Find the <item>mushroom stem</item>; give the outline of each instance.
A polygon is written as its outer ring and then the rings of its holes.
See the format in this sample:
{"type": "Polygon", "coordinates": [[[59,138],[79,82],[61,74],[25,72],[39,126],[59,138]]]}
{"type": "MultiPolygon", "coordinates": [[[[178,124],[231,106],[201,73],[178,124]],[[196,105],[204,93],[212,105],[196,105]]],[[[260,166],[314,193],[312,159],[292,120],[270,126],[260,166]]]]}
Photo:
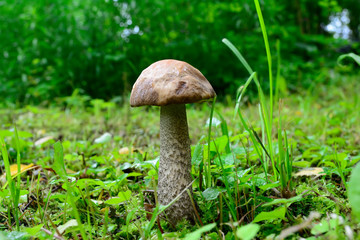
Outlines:
{"type": "MultiPolygon", "coordinates": [[[[160,160],[158,178],[158,197],[160,205],[166,205],[170,202],[192,181],[191,172],[191,153],[185,104],[172,104],[174,105],[161,106],[160,117],[160,160]]],[[[194,218],[194,210],[189,195],[185,191],[180,198],[166,211],[166,215],[170,222],[175,225],[180,220],[184,218],[192,221],[194,218]]],[[[190,192],[192,193],[192,188],[190,188],[190,192]]]]}

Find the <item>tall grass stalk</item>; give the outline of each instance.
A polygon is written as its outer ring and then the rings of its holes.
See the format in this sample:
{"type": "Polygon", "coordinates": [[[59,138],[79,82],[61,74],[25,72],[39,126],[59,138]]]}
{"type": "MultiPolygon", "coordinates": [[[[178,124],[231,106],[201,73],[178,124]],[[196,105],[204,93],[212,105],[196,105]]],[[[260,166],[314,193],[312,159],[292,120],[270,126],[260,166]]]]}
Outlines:
{"type": "Polygon", "coordinates": [[[279,99],[279,91],[280,85],[279,87],[280,82],[280,78],[281,60],[280,44],[280,40],[278,38],[276,42],[277,60],[277,70],[276,75],[275,92],[275,103],[277,103],[279,99]]]}
{"type": "Polygon", "coordinates": [[[279,104],[279,115],[278,138],[278,146],[277,167],[278,171],[279,169],[280,175],[279,173],[282,191],[282,195],[285,197],[289,197],[292,195],[289,195],[292,191],[292,157],[290,156],[287,136],[286,131],[282,129],[281,107],[281,101],[279,104]]]}
{"type": "MultiPolygon", "coordinates": [[[[266,53],[268,65],[269,83],[270,87],[269,92],[269,100],[266,100],[257,76],[240,52],[229,40],[225,39],[222,40],[229,48],[251,75],[244,85],[238,91],[237,102],[235,108],[235,115],[237,112],[244,127],[249,133],[257,154],[262,163],[267,180],[268,169],[267,171],[268,162],[267,159],[270,159],[273,171],[274,181],[280,180],[284,181],[282,187],[289,183],[288,179],[291,178],[292,163],[290,157],[287,144],[286,133],[285,134],[285,144],[283,141],[281,126],[278,126],[277,132],[279,136],[278,141],[278,148],[280,156],[275,154],[275,141],[272,137],[273,125],[273,109],[274,105],[273,94],[273,84],[272,59],[266,28],[262,14],[260,5],[258,0],[254,0],[255,6],[257,13],[263,37],[266,53]],[[260,104],[259,105],[259,109],[262,133],[263,138],[261,140],[258,135],[247,122],[239,109],[241,98],[251,81],[254,81],[257,87],[260,104]]],[[[276,87],[275,98],[278,102],[278,93],[280,74],[280,43],[278,40],[277,45],[277,52],[278,56],[276,82],[276,87]]]]}
{"type": "MultiPolygon", "coordinates": [[[[270,90],[269,88],[270,96],[270,115],[265,112],[263,113],[264,117],[266,118],[264,122],[265,123],[265,129],[267,132],[268,143],[270,156],[273,165],[275,165],[275,161],[274,156],[272,142],[272,133],[273,111],[273,84],[272,63],[272,58],[268,39],[267,35],[266,28],[262,14],[259,2],[258,0],[254,0],[255,5],[259,21],[261,28],[265,46],[267,58],[269,75],[269,80],[270,90]],[[268,126],[266,126],[267,123],[268,126]]],[[[274,174],[276,180],[277,176],[276,172],[274,169],[274,174]]],[[[265,105],[265,103],[266,102],[262,102],[261,105],[265,105]]],[[[265,110],[267,108],[264,106],[265,110]]]]}
{"type": "MultiPolygon", "coordinates": [[[[262,140],[263,144],[266,140],[266,137],[264,121],[265,121],[262,116],[261,111],[261,107],[259,103],[259,114],[261,121],[262,138],[262,140]]],[[[266,174],[267,175],[268,169],[268,165],[267,156],[265,148],[262,147],[262,154],[263,158],[262,161],[264,169],[264,170],[266,174]]],[[[267,176],[266,177],[267,180],[267,176]]]]}
{"type": "Polygon", "coordinates": [[[205,180],[206,178],[205,184],[206,188],[212,187],[211,186],[211,163],[210,152],[211,136],[211,132],[212,122],[214,110],[215,103],[216,101],[216,96],[213,100],[210,115],[209,121],[208,136],[207,142],[208,146],[207,157],[207,161],[208,162],[204,163],[205,169],[205,180]]]}
{"type": "MultiPolygon", "coordinates": [[[[18,206],[20,199],[20,188],[21,190],[20,183],[21,162],[20,149],[20,144],[18,134],[16,127],[15,128],[15,140],[17,152],[17,172],[18,170],[16,185],[11,175],[10,163],[5,141],[1,136],[0,139],[0,146],[3,160],[4,160],[5,171],[6,173],[6,178],[11,197],[12,209],[13,215],[15,219],[15,224],[18,231],[20,230],[19,221],[19,211],[18,206]]],[[[11,225],[11,216],[9,219],[9,225],[11,225]]],[[[10,214],[10,209],[8,211],[10,214]]]]}
{"type": "MultiPolygon", "coordinates": [[[[255,133],[246,121],[243,116],[240,109],[239,110],[239,105],[241,100],[241,96],[245,93],[247,87],[253,79],[256,84],[260,101],[261,115],[262,122],[266,133],[266,137],[268,142],[268,151],[265,151],[270,153],[268,157],[270,158],[274,170],[275,168],[275,162],[273,156],[272,146],[271,131],[269,128],[270,123],[269,122],[269,118],[266,101],[265,97],[258,79],[256,72],[254,72],[245,59],[235,46],[227,39],[222,39],[223,43],[229,47],[230,49],[240,61],[249,72],[250,76],[246,82],[237,101],[237,105],[234,107],[237,112],[244,127],[249,133],[255,149],[258,156],[261,160],[266,175],[267,173],[267,169],[266,162],[263,161],[263,154],[260,148],[265,145],[257,144],[257,139],[255,133]]],[[[276,171],[274,171],[275,180],[277,178],[276,171]]]]}
{"type": "Polygon", "coordinates": [[[268,40],[266,29],[264,21],[261,10],[260,5],[258,0],[254,0],[255,5],[258,17],[262,32],[266,51],[268,66],[269,75],[270,93],[270,115],[268,121],[269,121],[270,129],[272,129],[272,125],[273,107],[273,88],[272,69],[272,60],[271,53],[268,40]]]}

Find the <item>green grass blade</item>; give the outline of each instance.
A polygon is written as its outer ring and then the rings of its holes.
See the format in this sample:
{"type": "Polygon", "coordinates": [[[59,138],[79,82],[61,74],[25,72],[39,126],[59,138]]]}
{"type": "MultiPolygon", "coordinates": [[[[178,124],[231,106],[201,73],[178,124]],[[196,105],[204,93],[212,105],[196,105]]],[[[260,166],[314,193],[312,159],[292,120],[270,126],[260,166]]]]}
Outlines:
{"type": "MultiPolygon", "coordinates": [[[[228,180],[225,174],[224,175],[225,171],[221,157],[216,144],[214,140],[213,144],[214,142],[215,149],[216,149],[220,164],[221,168],[222,175],[224,179],[225,186],[227,193],[227,194],[229,197],[229,205],[228,203],[229,209],[234,219],[238,219],[236,214],[235,207],[236,203],[235,203],[233,198],[230,196],[232,196],[232,192],[230,188],[228,180]]],[[[226,198],[224,198],[224,199],[226,203],[226,198]]]]}
{"type": "Polygon", "coordinates": [[[264,21],[261,10],[260,5],[258,0],[254,0],[255,5],[261,28],[263,36],[265,46],[266,50],[267,59],[269,71],[269,75],[270,93],[270,119],[269,117],[270,129],[272,126],[273,106],[273,88],[272,69],[272,59],[269,44],[266,29],[264,21]]]}
{"type": "Polygon", "coordinates": [[[212,104],[212,108],[211,108],[209,124],[208,133],[208,142],[207,140],[208,146],[208,155],[207,153],[208,158],[207,160],[207,164],[204,164],[205,168],[205,174],[206,184],[206,188],[212,187],[211,186],[211,165],[210,152],[211,134],[212,121],[214,110],[215,103],[216,101],[216,97],[214,97],[212,104]]]}
{"type": "Polygon", "coordinates": [[[54,169],[57,174],[63,179],[66,179],[67,176],[65,168],[65,165],[63,157],[63,149],[62,145],[59,141],[54,144],[54,154],[55,152],[54,160],[54,169]]]}
{"type": "MultiPolygon", "coordinates": [[[[13,181],[11,175],[10,164],[7,150],[5,142],[3,138],[4,137],[0,137],[0,143],[1,151],[4,162],[5,169],[6,175],[6,179],[8,184],[10,188],[12,181],[13,181]]],[[[9,190],[12,191],[12,189],[9,190]]]]}
{"type": "Polygon", "coordinates": [[[338,65],[342,66],[342,67],[346,66],[341,63],[343,59],[348,58],[352,58],[360,67],[360,56],[353,53],[348,53],[346,54],[340,55],[337,60],[338,65]]]}
{"type": "Polygon", "coordinates": [[[231,153],[230,143],[230,139],[229,135],[228,128],[225,118],[217,111],[215,110],[217,114],[221,121],[221,124],[220,124],[223,136],[226,136],[227,138],[227,143],[225,149],[227,154],[231,153]]]}
{"type": "Polygon", "coordinates": [[[223,40],[222,38],[222,42],[230,48],[230,49],[240,61],[242,63],[249,73],[250,74],[254,73],[253,72],[252,68],[250,66],[242,55],[239,51],[228,39],[224,38],[223,40]]]}
{"type": "Polygon", "coordinates": [[[55,170],[59,175],[61,179],[63,179],[65,185],[67,190],[67,198],[69,201],[72,208],[72,212],[74,216],[77,221],[80,232],[83,239],[86,240],[88,239],[84,228],[77,208],[73,198],[74,194],[72,188],[73,188],[72,184],[68,182],[67,176],[66,174],[63,156],[63,148],[62,144],[59,141],[54,144],[54,164],[55,170]]]}
{"type": "Polygon", "coordinates": [[[251,131],[248,125],[242,115],[240,110],[239,109],[238,114],[240,119],[246,131],[248,132],[251,139],[253,143],[253,145],[257,154],[259,158],[262,163],[262,167],[263,166],[266,178],[267,180],[267,168],[265,167],[265,163],[263,161],[263,157],[259,148],[258,143],[254,134],[253,131],[251,131]]]}
{"type": "MultiPolygon", "coordinates": [[[[264,121],[263,116],[261,112],[261,110],[262,112],[261,107],[259,103],[259,113],[261,120],[261,124],[262,138],[262,142],[266,142],[265,141],[266,137],[266,131],[264,123],[265,119],[264,121]]],[[[266,156],[265,152],[266,153],[267,153],[266,149],[264,146],[262,150],[263,152],[262,156],[263,156],[264,169],[268,170],[268,162],[266,156]]],[[[261,144],[259,140],[259,142],[263,147],[262,143],[261,144]]],[[[265,180],[268,181],[268,179],[265,180]]],[[[270,159],[270,156],[269,157],[270,159]]]]}
{"type": "Polygon", "coordinates": [[[232,217],[237,220],[235,209],[228,201],[228,197],[227,199],[224,195],[224,201],[228,207],[230,211],[232,217]]]}
{"type": "MultiPolygon", "coordinates": [[[[262,14],[260,5],[258,0],[254,0],[255,5],[261,29],[263,36],[266,52],[269,71],[269,75],[270,95],[270,113],[267,113],[265,107],[263,107],[265,121],[264,121],[267,132],[269,151],[272,159],[271,160],[274,168],[275,162],[271,137],[272,130],[273,112],[273,87],[272,66],[272,59],[271,54],[266,28],[262,14]]],[[[274,172],[275,179],[277,178],[275,169],[274,172]]],[[[264,102],[260,99],[261,103],[265,106],[264,102]]]]}
{"type": "MultiPolygon", "coordinates": [[[[5,141],[4,141],[3,137],[0,137],[0,146],[3,160],[4,160],[5,171],[6,173],[6,178],[10,192],[11,197],[12,201],[13,214],[15,217],[16,225],[19,229],[18,222],[17,205],[15,205],[16,201],[16,194],[15,185],[11,175],[10,164],[9,158],[7,150],[5,141]]],[[[9,218],[10,223],[11,225],[11,218],[9,218]]]]}
{"type": "MultiPolygon", "coordinates": [[[[257,78],[256,73],[253,77],[255,83],[257,87],[260,101],[262,118],[263,120],[263,124],[265,129],[268,142],[268,151],[270,155],[271,162],[274,169],[274,178],[277,179],[277,174],[275,170],[275,163],[273,151],[272,141],[271,136],[272,138],[272,119],[269,115],[267,108],[267,102],[266,100],[260,84],[257,78]]],[[[240,52],[236,48],[230,41],[224,38],[223,40],[222,40],[224,44],[226,44],[235,55],[248,71],[251,75],[254,73],[252,69],[240,52]]],[[[271,116],[272,116],[272,105],[271,107],[271,116]]],[[[272,95],[272,90],[271,93],[272,95]]]]}
{"type": "Polygon", "coordinates": [[[280,44],[280,40],[278,38],[276,42],[277,58],[277,69],[276,74],[275,91],[275,103],[278,103],[279,97],[279,90],[280,78],[281,60],[280,44]]]}
{"type": "Polygon", "coordinates": [[[159,214],[160,214],[159,209],[160,209],[158,205],[157,207],[153,209],[152,217],[151,219],[145,228],[144,233],[146,238],[150,238],[151,234],[151,230],[155,224],[155,222],[159,214]]]}
{"type": "Polygon", "coordinates": [[[234,119],[236,115],[240,106],[241,101],[242,97],[246,91],[246,90],[248,86],[254,78],[255,76],[256,78],[256,72],[253,72],[247,80],[244,85],[241,86],[241,88],[239,88],[239,92],[237,97],[237,101],[235,106],[234,117],[234,119]]]}
{"type": "Polygon", "coordinates": [[[278,157],[277,166],[280,171],[280,180],[282,188],[283,189],[285,189],[287,184],[286,185],[285,161],[284,149],[283,142],[283,138],[281,128],[281,115],[279,118],[278,137],[278,157]]]}
{"type": "Polygon", "coordinates": [[[287,173],[288,177],[287,179],[290,191],[294,190],[292,188],[292,172],[293,160],[290,155],[289,151],[289,147],[288,143],[287,134],[285,130],[284,132],[285,143],[286,155],[287,173]]]}

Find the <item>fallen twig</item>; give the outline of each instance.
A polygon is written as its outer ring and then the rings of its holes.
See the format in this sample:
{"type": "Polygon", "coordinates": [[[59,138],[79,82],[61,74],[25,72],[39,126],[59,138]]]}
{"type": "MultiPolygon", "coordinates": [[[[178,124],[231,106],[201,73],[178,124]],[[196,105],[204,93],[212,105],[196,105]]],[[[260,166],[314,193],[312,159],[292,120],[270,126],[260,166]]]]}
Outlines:
{"type": "Polygon", "coordinates": [[[50,231],[50,230],[43,228],[41,228],[42,231],[49,235],[50,235],[59,240],[66,240],[64,238],[55,233],[55,234],[50,231]]]}
{"type": "Polygon", "coordinates": [[[281,231],[280,235],[275,239],[284,239],[289,236],[303,229],[308,227],[312,222],[315,219],[320,217],[320,213],[316,212],[311,212],[309,216],[306,220],[299,224],[294,226],[292,226],[281,231]]]}

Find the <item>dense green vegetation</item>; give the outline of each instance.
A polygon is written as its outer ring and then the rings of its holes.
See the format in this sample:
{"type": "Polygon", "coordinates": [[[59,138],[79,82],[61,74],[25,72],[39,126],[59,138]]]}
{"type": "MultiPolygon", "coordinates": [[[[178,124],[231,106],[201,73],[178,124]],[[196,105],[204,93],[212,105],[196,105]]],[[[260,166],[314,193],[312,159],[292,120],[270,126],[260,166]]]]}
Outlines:
{"type": "MultiPolygon", "coordinates": [[[[1,19],[0,34],[4,36],[0,42],[1,55],[0,62],[0,99],[12,103],[44,103],[58,97],[71,95],[76,88],[84,94],[96,98],[110,99],[128,92],[139,74],[145,67],[158,60],[168,58],[183,60],[200,69],[213,85],[220,97],[225,94],[235,94],[236,89],[247,77],[247,72],[233,58],[226,47],[221,42],[221,38],[228,38],[239,49],[243,52],[249,62],[258,72],[265,87],[268,82],[266,58],[264,54],[265,50],[256,11],[252,0],[236,1],[204,1],[162,0],[146,1],[74,0],[53,1],[41,0],[33,2],[21,0],[10,0],[0,4],[1,19]]],[[[329,77],[327,67],[334,67],[339,49],[347,44],[350,51],[358,51],[359,43],[349,40],[335,39],[323,29],[329,22],[329,16],[340,13],[344,8],[348,9],[351,20],[352,39],[359,41],[359,5],[357,0],[332,0],[312,1],[308,0],[278,1],[271,0],[262,5],[263,13],[267,23],[267,27],[274,60],[278,57],[275,53],[278,39],[282,58],[282,67],[281,75],[286,81],[290,90],[295,90],[300,86],[309,86],[314,80],[325,81],[329,77]]]]}
{"type": "MultiPolygon", "coordinates": [[[[5,184],[6,180],[2,179],[0,227],[11,240],[15,236],[35,236],[40,239],[46,239],[51,236],[42,228],[58,235],[55,225],[64,238],[75,238],[81,232],[74,222],[76,218],[70,199],[76,207],[88,239],[104,239],[160,238],[158,225],[146,219],[146,212],[155,205],[153,191],[156,185],[159,150],[159,109],[155,107],[144,109],[119,108],[111,103],[93,100],[90,107],[85,107],[87,99],[74,95],[65,100],[70,103],[65,109],[60,107],[45,108],[30,106],[24,108],[2,110],[0,115],[3,128],[1,135],[5,139],[11,163],[16,163],[17,147],[21,155],[21,164],[36,164],[22,175],[20,197],[20,234],[14,220],[12,200],[5,184]],[[67,176],[64,180],[59,173],[56,152],[52,146],[58,139],[62,141],[67,176]],[[64,183],[71,180],[72,194],[67,191],[64,183]],[[17,125],[19,140],[15,138],[13,122],[17,125]],[[50,136],[42,143],[36,141],[50,136]]],[[[281,231],[304,222],[311,212],[316,212],[314,219],[307,223],[309,228],[302,228],[292,236],[308,238],[317,235],[322,239],[345,239],[346,229],[350,227],[354,236],[359,235],[359,223],[351,213],[346,191],[352,167],[360,160],[359,135],[359,101],[357,93],[360,89],[356,77],[345,78],[337,74],[332,80],[332,86],[316,85],[316,91],[287,97],[283,99],[281,108],[282,124],[287,131],[287,140],[291,150],[292,168],[290,195],[282,191],[283,187],[279,181],[274,181],[271,169],[267,181],[261,162],[258,158],[249,134],[244,128],[237,116],[234,120],[235,106],[216,103],[211,137],[219,148],[211,147],[211,182],[209,187],[199,185],[199,164],[207,159],[207,140],[203,137],[207,131],[206,123],[211,106],[205,103],[187,106],[193,155],[194,196],[199,205],[202,224],[207,225],[213,223],[217,225],[207,232],[206,239],[218,239],[222,234],[233,240],[241,224],[256,223],[261,227],[257,236],[261,240],[268,236],[278,236],[281,231]],[[231,205],[236,212],[233,217],[230,209],[231,205]],[[317,167],[322,169],[307,169],[305,167],[317,167]],[[229,143],[231,153],[226,149],[229,143]],[[226,179],[230,189],[226,189],[226,179]]],[[[202,226],[198,221],[195,226],[183,223],[175,229],[162,220],[163,237],[180,238],[202,226]]],[[[261,137],[257,104],[241,106],[243,114],[261,137]]],[[[275,112],[274,125],[279,125],[280,116],[275,112]]]]}
{"type": "Polygon", "coordinates": [[[129,1],[37,1],[32,3],[20,0],[0,3],[1,17],[0,33],[7,33],[0,43],[4,58],[0,62],[0,239],[244,239],[360,239],[360,138],[359,65],[359,7],[355,0],[321,1],[268,1],[264,4],[257,1],[129,1]],[[130,88],[141,70],[153,62],[164,58],[174,58],[187,61],[202,71],[216,89],[218,96],[214,102],[187,104],[192,156],[193,198],[196,215],[194,223],[184,220],[176,226],[170,224],[163,213],[169,205],[161,206],[156,198],[160,149],[158,107],[130,108],[128,101],[130,88]],[[351,39],[334,38],[323,30],[330,17],[343,12],[346,7],[350,21],[351,39]]]}

